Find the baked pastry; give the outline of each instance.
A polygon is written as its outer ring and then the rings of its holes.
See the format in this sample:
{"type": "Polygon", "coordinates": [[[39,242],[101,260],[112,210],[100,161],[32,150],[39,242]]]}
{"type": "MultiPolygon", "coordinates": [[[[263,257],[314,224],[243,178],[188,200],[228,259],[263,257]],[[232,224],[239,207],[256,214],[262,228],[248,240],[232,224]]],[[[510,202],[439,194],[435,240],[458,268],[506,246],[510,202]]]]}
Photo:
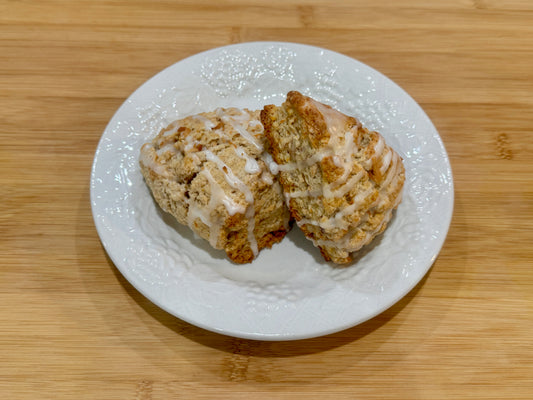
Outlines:
{"type": "Polygon", "coordinates": [[[259,111],[242,110],[235,108],[219,108],[214,111],[191,116],[174,122],[165,128],[149,143],[143,144],[140,154],[140,165],[142,173],[155,199],[162,209],[171,214],[182,224],[187,225],[202,238],[207,239],[214,248],[225,250],[229,258],[236,263],[247,263],[252,261],[260,250],[280,241],[288,231],[290,215],[285,205],[280,184],[268,168],[263,149],[263,127],[259,119],[259,111]]]}
{"type": "Polygon", "coordinates": [[[279,179],[282,185],[286,202],[296,223],[320,251],[325,259],[340,264],[352,261],[352,253],[369,243],[386,228],[393,212],[400,202],[405,178],[405,171],[401,157],[387,144],[379,133],[364,128],[359,121],[297,92],[293,91],[288,93],[286,101],[279,107],[272,105],[265,106],[261,113],[261,118],[272,156],[279,169],[279,179]]]}

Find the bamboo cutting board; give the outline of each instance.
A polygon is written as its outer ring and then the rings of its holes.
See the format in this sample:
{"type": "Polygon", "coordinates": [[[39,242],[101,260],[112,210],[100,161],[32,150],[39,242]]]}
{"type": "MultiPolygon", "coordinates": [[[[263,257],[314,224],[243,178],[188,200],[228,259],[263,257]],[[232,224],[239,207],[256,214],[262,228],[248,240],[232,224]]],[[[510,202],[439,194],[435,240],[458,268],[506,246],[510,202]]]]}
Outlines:
{"type": "Polygon", "coordinates": [[[375,1],[229,1],[0,1],[0,252],[1,260],[0,299],[0,399],[46,398],[165,399],[176,398],[339,399],[532,399],[533,387],[533,157],[533,3],[527,0],[375,1]],[[226,44],[257,40],[286,41],[315,45],[346,54],[381,71],[409,92],[428,114],[441,135],[451,160],[455,187],[455,209],[448,237],[429,274],[404,298],[382,314],[358,326],[320,338],[289,342],[260,342],[217,335],[188,324],[162,311],[141,295],[118,272],[101,245],[93,223],[89,198],[89,171],[100,135],[119,106],[136,88],[160,70],[188,56],[226,44]]]}

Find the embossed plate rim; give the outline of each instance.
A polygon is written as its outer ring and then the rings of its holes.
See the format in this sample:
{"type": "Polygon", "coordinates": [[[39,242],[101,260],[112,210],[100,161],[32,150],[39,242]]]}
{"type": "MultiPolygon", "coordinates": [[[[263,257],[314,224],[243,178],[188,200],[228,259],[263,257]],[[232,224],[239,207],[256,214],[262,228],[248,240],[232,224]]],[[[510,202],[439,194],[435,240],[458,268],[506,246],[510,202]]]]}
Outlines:
{"type": "Polygon", "coordinates": [[[421,107],[400,87],[384,75],[357,60],[323,48],[287,42],[249,42],[212,49],[185,59],[161,71],[138,88],[119,108],[106,128],[96,150],[91,175],[91,204],[96,227],[102,243],[118,270],[141,293],[159,307],[185,321],[208,330],[237,337],[266,340],[296,340],[330,334],[359,324],[381,313],[406,295],[427,273],[441,249],[448,231],[453,211],[453,181],[449,159],[439,134],[421,107]],[[359,117],[369,127],[382,131],[406,160],[407,172],[410,176],[406,198],[380,243],[356,264],[341,272],[311,257],[310,253],[318,250],[303,251],[297,234],[261,254],[247,270],[237,270],[224,259],[188,244],[196,240],[169,227],[156,210],[140,180],[136,160],[139,142],[153,135],[135,130],[156,129],[149,124],[167,124],[174,108],[189,107],[191,113],[226,105],[244,106],[249,102],[255,102],[255,106],[281,101],[281,88],[291,84],[287,90],[296,89],[359,117]],[[305,259],[310,269],[286,266],[293,274],[287,276],[287,282],[269,280],[262,268],[271,268],[272,260],[296,254],[305,259]],[[407,226],[416,246],[410,243],[402,253],[385,256],[384,251],[402,247],[401,239],[407,226]],[[183,97],[196,92],[196,103],[189,101],[183,97]],[[388,257],[398,261],[398,268],[393,270],[388,257]],[[157,247],[161,261],[148,251],[157,247]],[[214,69],[219,69],[227,76],[210,75],[214,69]],[[271,56],[274,62],[266,66],[265,55],[271,56]],[[154,226],[142,226],[147,220],[155,221],[154,226]],[[427,221],[436,216],[436,221],[432,227],[427,221]],[[353,85],[340,85],[347,78],[353,85]],[[150,219],[140,215],[147,209],[150,219]],[[441,207],[438,214],[431,202],[441,207]],[[228,70],[228,61],[237,65],[228,70]],[[220,77],[225,85],[217,87],[220,77]],[[308,64],[317,64],[316,69],[309,68],[308,64]]]}

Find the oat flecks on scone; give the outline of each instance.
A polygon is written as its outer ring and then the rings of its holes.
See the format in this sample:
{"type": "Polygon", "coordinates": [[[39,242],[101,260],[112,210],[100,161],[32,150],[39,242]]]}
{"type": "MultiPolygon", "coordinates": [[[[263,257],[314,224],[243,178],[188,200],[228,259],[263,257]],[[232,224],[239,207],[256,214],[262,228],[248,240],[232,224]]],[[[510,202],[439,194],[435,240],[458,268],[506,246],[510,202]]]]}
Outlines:
{"type": "Polygon", "coordinates": [[[187,225],[200,236],[207,240],[215,248],[225,250],[229,258],[236,263],[247,263],[252,261],[260,250],[280,241],[288,231],[290,215],[285,205],[280,185],[268,168],[268,157],[263,149],[264,140],[263,127],[259,119],[259,111],[242,110],[234,108],[219,108],[214,111],[191,116],[174,122],[162,130],[152,142],[144,144],[141,149],[140,160],[141,171],[155,199],[162,209],[171,214],[182,224],[187,225]]]}
{"type": "Polygon", "coordinates": [[[261,118],[272,155],[280,171],[279,179],[283,187],[286,203],[298,225],[309,239],[318,247],[326,260],[341,264],[350,262],[354,253],[383,231],[401,200],[405,171],[401,157],[386,143],[380,134],[364,128],[359,121],[297,92],[288,92],[287,99],[280,108],[270,104],[261,111],[261,118]]]}

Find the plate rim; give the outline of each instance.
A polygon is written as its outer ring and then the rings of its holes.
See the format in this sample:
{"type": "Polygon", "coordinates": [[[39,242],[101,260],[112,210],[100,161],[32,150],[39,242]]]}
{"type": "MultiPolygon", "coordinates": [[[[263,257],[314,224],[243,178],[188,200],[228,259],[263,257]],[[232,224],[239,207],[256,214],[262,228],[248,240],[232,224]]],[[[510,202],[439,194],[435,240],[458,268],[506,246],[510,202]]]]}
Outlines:
{"type": "Polygon", "coordinates": [[[424,278],[429,272],[441,252],[448,235],[454,213],[455,199],[455,191],[452,167],[449,156],[441,136],[439,132],[425,111],[415,99],[401,86],[375,68],[347,55],[329,49],[307,44],[279,41],[254,41],[232,44],[211,48],[189,56],[169,65],[147,79],[132,92],[128,96],[116,110],[103,131],[98,142],[91,167],[90,186],[90,194],[91,210],[95,226],[101,243],[115,267],[128,282],[136,290],[158,307],[173,316],[194,326],[216,333],[237,338],[270,341],[282,341],[299,340],[319,337],[342,331],[361,324],[379,315],[394,305],[411,292],[424,278]],[[249,46],[284,46],[304,48],[315,51],[320,51],[334,54],[343,58],[348,62],[353,62],[368,68],[382,79],[395,86],[401,91],[403,95],[415,104],[422,115],[434,130],[435,134],[432,138],[436,140],[444,157],[445,172],[448,178],[447,213],[442,220],[443,230],[435,244],[435,251],[424,265],[423,273],[403,288],[401,296],[393,299],[369,313],[365,317],[354,322],[347,322],[343,325],[304,334],[294,334],[250,332],[245,332],[238,329],[229,330],[211,326],[183,315],[179,315],[168,305],[156,298],[143,288],[136,285],[129,269],[122,265],[122,261],[117,259],[118,255],[113,252],[111,243],[104,239],[105,235],[104,228],[97,219],[94,186],[96,168],[99,160],[99,152],[107,133],[116,121],[121,111],[126,108],[131,98],[135,96],[154,81],[156,77],[166,73],[176,65],[191,59],[204,57],[212,53],[226,49],[242,48],[249,46]]]}

